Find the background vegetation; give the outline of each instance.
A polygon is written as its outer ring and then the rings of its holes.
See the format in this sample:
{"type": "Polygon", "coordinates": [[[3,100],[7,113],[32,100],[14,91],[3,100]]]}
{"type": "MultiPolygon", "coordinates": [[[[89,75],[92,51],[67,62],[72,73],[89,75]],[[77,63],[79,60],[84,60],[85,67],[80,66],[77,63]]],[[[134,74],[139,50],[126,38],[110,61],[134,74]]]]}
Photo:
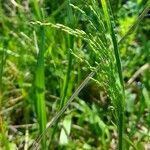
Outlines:
{"type": "Polygon", "coordinates": [[[148,150],[150,147],[150,131],[149,127],[150,121],[150,62],[150,25],[149,13],[150,1],[142,0],[100,0],[50,0],[0,0],[0,149],[8,150],[23,149],[65,149],[108,150],[123,149],[148,150]]]}

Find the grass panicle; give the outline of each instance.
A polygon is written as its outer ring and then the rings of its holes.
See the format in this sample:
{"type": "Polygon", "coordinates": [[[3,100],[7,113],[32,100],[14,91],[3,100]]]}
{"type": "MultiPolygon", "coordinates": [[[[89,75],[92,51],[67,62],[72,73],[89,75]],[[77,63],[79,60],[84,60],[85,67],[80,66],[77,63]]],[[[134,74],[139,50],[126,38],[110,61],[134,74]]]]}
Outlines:
{"type": "MultiPolygon", "coordinates": [[[[117,67],[120,83],[122,87],[122,95],[117,101],[120,101],[120,98],[123,97],[120,103],[122,103],[117,105],[117,102],[116,104],[116,108],[118,112],[118,123],[119,141],[118,145],[119,149],[122,149],[123,143],[123,127],[124,121],[123,123],[124,107],[124,86],[122,74],[121,64],[118,47],[118,43],[120,45],[124,39],[128,37],[132,31],[129,31],[132,29],[129,29],[129,30],[123,38],[117,43],[116,35],[115,34],[112,23],[111,24],[112,20],[109,18],[114,18],[109,16],[111,16],[110,12],[110,8],[109,4],[105,1],[102,1],[103,11],[104,9],[104,14],[106,19],[109,32],[112,38],[112,42],[114,47],[114,52],[116,60],[117,67]]],[[[61,30],[75,36],[75,37],[79,37],[86,41],[90,44],[93,49],[95,49],[95,45],[97,45],[101,48],[102,47],[104,48],[105,43],[100,42],[100,46],[99,44],[96,44],[90,39],[94,37],[90,35],[81,30],[75,29],[70,28],[70,27],[59,24],[45,23],[43,23],[38,21],[36,22],[31,22],[34,24],[39,24],[43,26],[50,26],[61,30]]],[[[56,121],[63,113],[73,100],[72,97],[75,98],[74,94],[75,95],[77,96],[79,92],[77,92],[78,90],[77,88],[77,90],[67,102],[66,104],[60,111],[51,121],[47,126],[47,129],[53,125],[56,121]]],[[[140,21],[139,20],[143,19],[143,18],[147,11],[147,7],[143,10],[144,14],[142,13],[143,15],[139,17],[133,26],[135,27],[140,21]]],[[[77,7],[73,5],[70,5],[74,8],[78,10],[85,15],[87,14],[84,11],[77,7]]],[[[93,27],[96,28],[94,24],[91,21],[93,27]]],[[[95,9],[92,7],[90,8],[94,11],[95,9]]],[[[87,83],[85,81],[87,80],[84,81],[85,83],[84,87],[87,83]]],[[[42,138],[42,134],[41,137],[38,139],[42,138]]],[[[98,18],[101,16],[97,16],[98,18]]],[[[83,85],[81,85],[82,87],[83,89],[83,85]]],[[[96,15],[98,14],[96,13],[95,13],[96,15]]],[[[94,72],[95,71],[91,72],[94,73],[94,72]]],[[[80,89],[80,86],[79,87],[80,89]]],[[[45,131],[46,133],[46,130],[45,131]]]]}

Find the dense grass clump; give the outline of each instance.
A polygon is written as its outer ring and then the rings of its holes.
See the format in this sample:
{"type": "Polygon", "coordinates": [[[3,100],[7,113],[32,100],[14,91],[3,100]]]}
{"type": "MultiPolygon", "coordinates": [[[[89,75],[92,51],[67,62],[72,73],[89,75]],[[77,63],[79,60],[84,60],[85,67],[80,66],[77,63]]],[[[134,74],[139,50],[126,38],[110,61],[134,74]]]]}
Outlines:
{"type": "Polygon", "coordinates": [[[57,0],[29,1],[26,0],[6,1],[0,4],[0,63],[0,149],[57,149],[117,149],[121,150],[128,149],[149,149],[149,123],[150,95],[149,91],[150,87],[149,68],[150,53],[149,28],[149,19],[150,1],[143,1],[139,0],[136,2],[132,0],[125,1],[119,0],[114,3],[112,0],[89,0],[85,1],[69,0],[65,0],[61,1],[57,0]]]}

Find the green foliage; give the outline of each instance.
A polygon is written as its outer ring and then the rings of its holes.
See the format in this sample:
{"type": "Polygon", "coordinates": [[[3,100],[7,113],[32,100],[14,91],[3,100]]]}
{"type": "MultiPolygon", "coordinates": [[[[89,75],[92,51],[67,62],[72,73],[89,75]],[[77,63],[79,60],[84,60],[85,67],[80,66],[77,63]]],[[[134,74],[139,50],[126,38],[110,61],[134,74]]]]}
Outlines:
{"type": "Polygon", "coordinates": [[[138,149],[147,149],[149,138],[149,111],[150,107],[149,100],[150,96],[149,91],[150,86],[149,73],[149,49],[150,45],[149,36],[149,20],[146,16],[150,6],[150,1],[145,2],[140,0],[136,2],[132,0],[125,1],[121,0],[115,1],[116,5],[112,1],[104,0],[100,1],[96,0],[81,1],[63,0],[64,1],[54,0],[50,1],[46,0],[41,1],[35,0],[21,0],[7,1],[0,3],[0,73],[0,131],[0,139],[0,148],[7,149],[41,149],[118,149],[138,149]]]}

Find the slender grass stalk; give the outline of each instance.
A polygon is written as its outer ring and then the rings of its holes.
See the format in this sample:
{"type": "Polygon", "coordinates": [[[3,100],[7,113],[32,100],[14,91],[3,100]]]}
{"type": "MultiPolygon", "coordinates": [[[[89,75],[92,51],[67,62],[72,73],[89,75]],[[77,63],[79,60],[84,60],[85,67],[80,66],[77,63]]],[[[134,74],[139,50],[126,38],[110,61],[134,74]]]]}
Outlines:
{"type": "MultiPolygon", "coordinates": [[[[39,122],[40,134],[43,133],[46,128],[46,122],[47,124],[46,117],[46,112],[45,95],[45,84],[44,67],[44,62],[45,42],[45,35],[44,26],[40,26],[39,31],[40,35],[39,33],[40,38],[39,45],[38,55],[36,68],[35,75],[35,84],[36,102],[36,107],[38,122],[39,122]]],[[[37,1],[34,1],[35,11],[36,9],[37,14],[37,18],[38,18],[43,21],[43,16],[39,7],[39,5],[37,1]]],[[[42,142],[42,149],[46,150],[46,139],[44,135],[42,142]]]]}
{"type": "MultiPolygon", "coordinates": [[[[45,130],[46,126],[46,112],[45,99],[45,95],[44,93],[45,89],[45,85],[44,68],[44,28],[42,27],[40,27],[40,43],[41,41],[40,45],[39,52],[38,56],[36,69],[35,76],[35,83],[36,99],[37,97],[36,104],[37,115],[38,119],[40,128],[40,133],[41,133],[45,130]]],[[[45,138],[43,138],[43,142],[42,143],[44,144],[41,144],[45,147],[46,142],[45,138]]]]}
{"type": "Polygon", "coordinates": [[[113,27],[112,22],[110,18],[111,14],[110,13],[111,9],[110,6],[109,1],[105,0],[102,0],[102,5],[107,24],[109,32],[111,35],[112,40],[113,44],[113,47],[116,61],[117,69],[119,77],[120,83],[122,87],[122,98],[121,96],[119,101],[119,99],[117,100],[120,105],[114,106],[116,107],[118,126],[118,149],[121,150],[123,149],[123,142],[124,126],[124,103],[125,99],[124,84],[122,73],[121,61],[120,59],[118,45],[117,41],[113,27]]]}
{"type": "MultiPolygon", "coordinates": [[[[71,76],[72,64],[72,59],[73,61],[72,55],[69,50],[69,49],[73,49],[74,39],[75,38],[71,35],[67,35],[66,38],[66,43],[68,58],[68,62],[67,73],[65,77],[64,87],[63,87],[61,99],[60,106],[60,110],[66,102],[67,91],[68,89],[68,84],[70,80],[71,76]]],[[[72,28],[73,28],[73,14],[72,9],[70,5],[70,0],[68,0],[67,13],[68,15],[66,23],[67,25],[68,26],[72,28]]]]}

